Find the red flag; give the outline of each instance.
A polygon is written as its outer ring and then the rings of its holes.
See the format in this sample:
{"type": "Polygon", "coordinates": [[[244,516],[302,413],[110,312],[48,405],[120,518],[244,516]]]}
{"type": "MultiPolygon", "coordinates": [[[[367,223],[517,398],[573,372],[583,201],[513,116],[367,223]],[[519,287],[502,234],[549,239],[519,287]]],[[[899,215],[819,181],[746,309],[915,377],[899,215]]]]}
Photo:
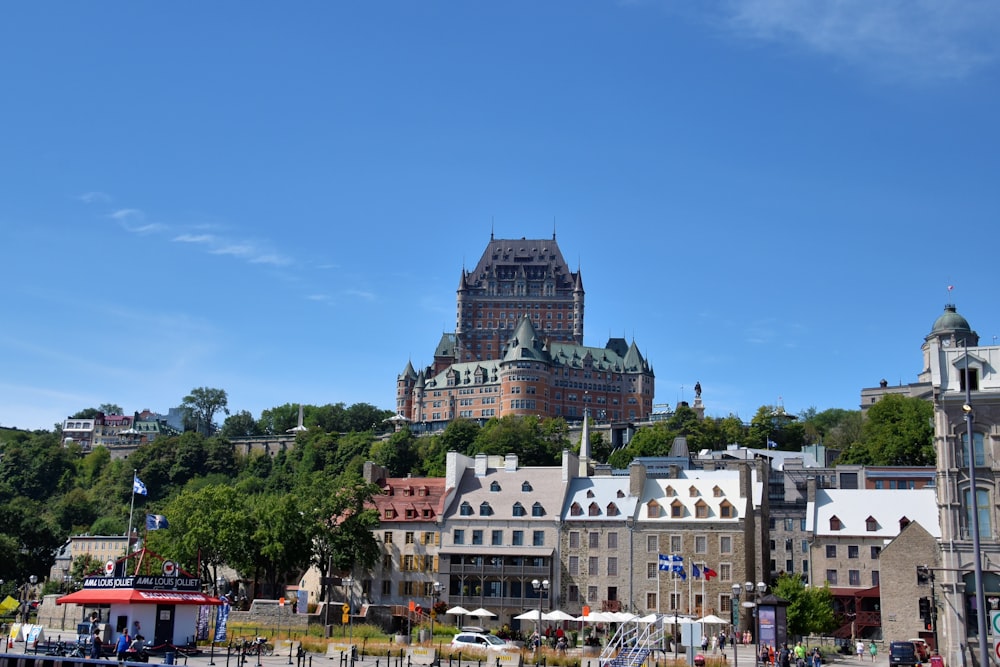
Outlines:
{"type": "Polygon", "coordinates": [[[710,581],[712,577],[717,577],[718,575],[716,571],[706,565],[703,569],[703,573],[706,581],[710,581]]]}

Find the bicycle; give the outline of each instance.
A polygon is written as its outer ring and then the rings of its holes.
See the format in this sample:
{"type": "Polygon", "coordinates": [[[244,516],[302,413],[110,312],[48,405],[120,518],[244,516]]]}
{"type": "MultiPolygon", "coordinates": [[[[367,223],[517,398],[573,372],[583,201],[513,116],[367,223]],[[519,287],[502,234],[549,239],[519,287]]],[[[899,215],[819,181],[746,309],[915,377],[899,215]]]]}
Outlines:
{"type": "Polygon", "coordinates": [[[266,637],[257,636],[254,640],[239,639],[235,647],[245,655],[272,656],[274,653],[274,645],[269,642],[266,637]]]}

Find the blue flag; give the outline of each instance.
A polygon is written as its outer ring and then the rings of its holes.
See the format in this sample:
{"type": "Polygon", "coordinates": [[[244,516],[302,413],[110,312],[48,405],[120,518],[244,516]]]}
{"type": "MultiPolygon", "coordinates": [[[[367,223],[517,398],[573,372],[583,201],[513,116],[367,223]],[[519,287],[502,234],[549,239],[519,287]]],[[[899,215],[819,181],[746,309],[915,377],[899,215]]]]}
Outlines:
{"type": "Polygon", "coordinates": [[[695,579],[699,579],[701,575],[701,571],[699,569],[696,564],[692,563],[692,575],[695,579]]]}
{"type": "Polygon", "coordinates": [[[658,571],[670,571],[672,564],[672,559],[670,556],[662,554],[658,554],[658,571]]]}
{"type": "Polygon", "coordinates": [[[152,514],[146,514],[146,530],[156,530],[169,528],[169,524],[165,516],[152,514]]]}
{"type": "Polygon", "coordinates": [[[133,494],[147,495],[147,489],[144,483],[134,474],[133,483],[133,494]]]}

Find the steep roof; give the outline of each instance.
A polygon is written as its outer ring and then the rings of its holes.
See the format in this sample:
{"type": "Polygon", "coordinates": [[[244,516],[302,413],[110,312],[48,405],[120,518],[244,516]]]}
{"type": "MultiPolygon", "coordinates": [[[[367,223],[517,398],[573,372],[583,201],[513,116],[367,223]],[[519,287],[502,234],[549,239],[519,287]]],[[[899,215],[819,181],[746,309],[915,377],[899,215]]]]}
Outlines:
{"type": "Polygon", "coordinates": [[[833,489],[817,489],[815,501],[807,503],[806,514],[806,530],[822,536],[848,536],[892,538],[899,534],[902,520],[919,522],[923,528],[936,538],[941,536],[935,488],[909,490],[833,489]],[[834,516],[838,520],[831,526],[831,520],[834,516]],[[874,519],[874,524],[869,524],[869,518],[874,519]]]}
{"type": "Polygon", "coordinates": [[[570,271],[553,235],[553,239],[496,239],[492,238],[475,268],[462,278],[462,288],[478,288],[491,279],[501,281],[519,278],[534,280],[554,279],[556,289],[570,289],[577,284],[583,285],[578,275],[570,271]]]}

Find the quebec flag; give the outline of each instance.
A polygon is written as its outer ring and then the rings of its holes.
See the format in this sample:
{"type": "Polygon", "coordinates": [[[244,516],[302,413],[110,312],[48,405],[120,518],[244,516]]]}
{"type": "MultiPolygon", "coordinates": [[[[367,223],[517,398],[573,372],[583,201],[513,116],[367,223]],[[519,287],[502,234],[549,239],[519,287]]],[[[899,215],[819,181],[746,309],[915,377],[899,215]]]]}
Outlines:
{"type": "Polygon", "coordinates": [[[133,483],[133,493],[141,495],[147,495],[147,489],[144,483],[134,474],[133,483]]]}

